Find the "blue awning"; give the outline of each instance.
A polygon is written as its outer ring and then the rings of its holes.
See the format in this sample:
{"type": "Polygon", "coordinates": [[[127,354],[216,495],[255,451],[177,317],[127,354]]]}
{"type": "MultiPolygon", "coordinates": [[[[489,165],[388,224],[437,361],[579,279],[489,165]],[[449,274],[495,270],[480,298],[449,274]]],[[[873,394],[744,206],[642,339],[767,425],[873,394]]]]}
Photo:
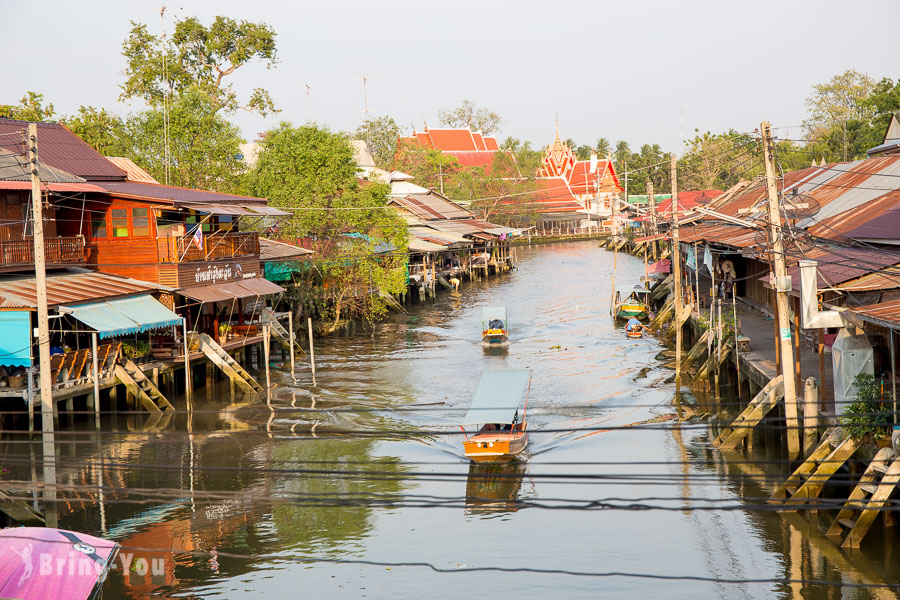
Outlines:
{"type": "Polygon", "coordinates": [[[529,385],[531,376],[531,370],[511,370],[507,371],[490,371],[482,373],[476,393],[469,410],[461,425],[476,425],[488,423],[511,424],[522,401],[523,396],[529,385]]]}
{"type": "Polygon", "coordinates": [[[149,295],[141,295],[132,297],[67,307],[60,307],[60,312],[69,312],[74,318],[97,331],[100,338],[105,338],[145,332],[181,324],[183,319],[149,295]]]}
{"type": "Polygon", "coordinates": [[[31,342],[32,338],[31,317],[31,312],[26,310],[14,310],[10,311],[0,311],[0,366],[27,367],[31,366],[31,342]]]}

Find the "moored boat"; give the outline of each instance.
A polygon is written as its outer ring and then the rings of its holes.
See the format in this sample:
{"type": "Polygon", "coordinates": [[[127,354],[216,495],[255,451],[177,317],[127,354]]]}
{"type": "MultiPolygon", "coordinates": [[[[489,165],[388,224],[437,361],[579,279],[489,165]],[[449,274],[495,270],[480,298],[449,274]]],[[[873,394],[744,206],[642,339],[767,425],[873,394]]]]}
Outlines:
{"type": "Polygon", "coordinates": [[[616,288],[614,303],[614,314],[616,318],[629,319],[633,317],[640,319],[647,318],[649,311],[649,307],[646,300],[649,290],[642,286],[626,287],[616,288]]]}
{"type": "Polygon", "coordinates": [[[531,375],[531,370],[511,370],[483,372],[470,408],[461,426],[465,436],[464,447],[465,455],[473,461],[499,461],[508,460],[522,453],[526,448],[528,440],[526,414],[531,375]],[[479,427],[478,432],[469,437],[464,429],[466,425],[479,427]],[[520,417],[519,410],[524,398],[524,404],[520,417]]]}
{"type": "Polygon", "coordinates": [[[482,307],[482,339],[483,343],[492,344],[507,344],[509,334],[506,307],[482,307]]]}

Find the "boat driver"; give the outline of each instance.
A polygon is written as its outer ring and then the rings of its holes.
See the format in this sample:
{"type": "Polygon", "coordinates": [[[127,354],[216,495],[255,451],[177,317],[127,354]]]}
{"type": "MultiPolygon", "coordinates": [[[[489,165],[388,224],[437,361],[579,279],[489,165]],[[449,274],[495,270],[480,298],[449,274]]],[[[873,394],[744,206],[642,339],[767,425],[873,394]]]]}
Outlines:
{"type": "Polygon", "coordinates": [[[626,325],[626,331],[631,332],[640,331],[643,327],[640,321],[635,317],[631,317],[628,321],[626,325]]]}

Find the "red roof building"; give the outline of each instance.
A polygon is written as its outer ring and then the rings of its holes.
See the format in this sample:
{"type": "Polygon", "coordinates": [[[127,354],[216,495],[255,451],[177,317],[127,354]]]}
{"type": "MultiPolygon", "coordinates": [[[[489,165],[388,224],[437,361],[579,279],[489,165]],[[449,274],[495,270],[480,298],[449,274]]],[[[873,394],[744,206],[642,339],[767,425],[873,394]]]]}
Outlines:
{"type": "Polygon", "coordinates": [[[495,136],[486,136],[479,132],[473,132],[466,128],[426,128],[425,132],[415,132],[410,136],[400,138],[400,145],[410,146],[414,148],[433,149],[454,157],[462,167],[482,167],[488,171],[493,160],[495,153],[499,151],[499,145],[495,136]]]}

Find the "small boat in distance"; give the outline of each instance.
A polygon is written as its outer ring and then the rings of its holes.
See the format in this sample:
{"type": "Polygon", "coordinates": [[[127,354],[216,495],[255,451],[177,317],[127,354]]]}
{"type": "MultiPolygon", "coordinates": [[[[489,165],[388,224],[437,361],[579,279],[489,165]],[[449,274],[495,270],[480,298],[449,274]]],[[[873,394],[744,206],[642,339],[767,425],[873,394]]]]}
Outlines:
{"type": "Polygon", "coordinates": [[[526,414],[531,377],[531,370],[484,371],[469,410],[460,426],[465,436],[464,447],[465,455],[473,461],[502,461],[512,459],[524,450],[528,443],[526,414]],[[465,425],[479,425],[478,433],[470,437],[466,434],[465,425]],[[524,396],[524,406],[520,417],[519,410],[524,396]]]}
{"type": "Polygon", "coordinates": [[[507,344],[509,334],[506,307],[482,307],[482,342],[489,344],[507,344]]]}
{"type": "Polygon", "coordinates": [[[638,285],[633,287],[623,287],[615,289],[614,308],[614,314],[616,318],[625,319],[636,318],[640,319],[647,318],[649,312],[649,308],[646,299],[650,291],[642,286],[638,285]]]}

